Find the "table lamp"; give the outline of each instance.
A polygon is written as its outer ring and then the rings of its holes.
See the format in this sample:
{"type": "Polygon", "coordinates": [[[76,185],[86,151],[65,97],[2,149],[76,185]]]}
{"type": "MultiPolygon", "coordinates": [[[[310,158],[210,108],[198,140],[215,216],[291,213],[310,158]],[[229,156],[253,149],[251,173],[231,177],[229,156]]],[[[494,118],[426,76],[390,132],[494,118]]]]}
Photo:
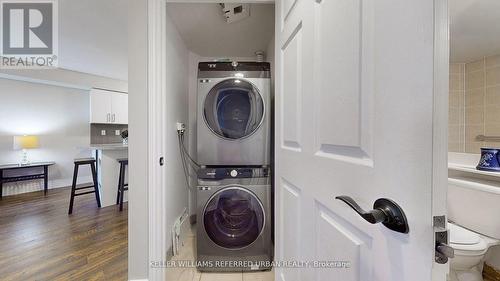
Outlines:
{"type": "Polygon", "coordinates": [[[27,152],[28,149],[32,149],[40,147],[39,146],[39,141],[37,136],[31,136],[26,135],[22,136],[15,136],[14,139],[14,149],[17,150],[22,150],[23,153],[20,165],[24,165],[29,164],[29,162],[27,152]]]}

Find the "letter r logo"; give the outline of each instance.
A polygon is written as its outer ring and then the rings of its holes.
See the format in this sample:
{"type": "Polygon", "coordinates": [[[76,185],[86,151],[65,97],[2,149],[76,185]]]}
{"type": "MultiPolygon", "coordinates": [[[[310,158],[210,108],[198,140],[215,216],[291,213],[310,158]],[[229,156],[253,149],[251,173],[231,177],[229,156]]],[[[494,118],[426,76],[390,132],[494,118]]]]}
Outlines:
{"type": "Polygon", "coordinates": [[[29,55],[33,54],[42,55],[50,55],[53,51],[53,3],[47,2],[32,2],[34,3],[4,1],[2,4],[2,46],[4,55],[29,55]]]}

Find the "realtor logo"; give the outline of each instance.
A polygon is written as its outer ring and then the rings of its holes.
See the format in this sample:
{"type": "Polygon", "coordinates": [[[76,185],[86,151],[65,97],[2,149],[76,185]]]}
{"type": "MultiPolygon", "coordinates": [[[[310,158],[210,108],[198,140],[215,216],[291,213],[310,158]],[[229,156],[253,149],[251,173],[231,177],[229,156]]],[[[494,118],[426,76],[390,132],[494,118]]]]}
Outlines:
{"type": "Polygon", "coordinates": [[[48,68],[57,66],[57,0],[43,0],[30,2],[17,0],[0,0],[1,20],[1,53],[0,68],[48,68]]]}

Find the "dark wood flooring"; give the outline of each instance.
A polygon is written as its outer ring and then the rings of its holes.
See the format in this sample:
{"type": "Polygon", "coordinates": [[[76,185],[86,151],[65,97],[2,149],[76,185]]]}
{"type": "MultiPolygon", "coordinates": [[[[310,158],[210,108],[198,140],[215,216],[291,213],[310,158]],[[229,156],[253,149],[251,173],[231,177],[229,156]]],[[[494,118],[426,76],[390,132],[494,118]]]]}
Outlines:
{"type": "Polygon", "coordinates": [[[119,212],[118,206],[114,206],[98,209],[95,199],[94,194],[76,197],[72,216],[67,214],[69,201],[70,189],[66,188],[49,190],[48,196],[44,196],[42,192],[36,192],[4,197],[0,201],[0,280],[6,281],[35,280],[39,281],[50,280],[127,280],[128,239],[127,204],[125,204],[123,212],[119,212]]]}

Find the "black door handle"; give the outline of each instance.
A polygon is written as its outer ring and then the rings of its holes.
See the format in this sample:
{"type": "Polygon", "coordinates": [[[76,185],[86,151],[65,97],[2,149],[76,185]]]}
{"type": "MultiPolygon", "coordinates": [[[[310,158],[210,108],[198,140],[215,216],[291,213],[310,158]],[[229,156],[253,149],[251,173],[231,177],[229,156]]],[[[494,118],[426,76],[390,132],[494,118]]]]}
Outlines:
{"type": "Polygon", "coordinates": [[[373,224],[381,223],[388,228],[394,231],[407,234],[409,230],[408,222],[405,214],[401,207],[393,201],[389,199],[385,198],[381,198],[376,200],[373,207],[373,210],[369,211],[364,211],[351,197],[347,196],[338,196],[334,198],[344,202],[357,212],[364,219],[370,223],[373,224]]]}

